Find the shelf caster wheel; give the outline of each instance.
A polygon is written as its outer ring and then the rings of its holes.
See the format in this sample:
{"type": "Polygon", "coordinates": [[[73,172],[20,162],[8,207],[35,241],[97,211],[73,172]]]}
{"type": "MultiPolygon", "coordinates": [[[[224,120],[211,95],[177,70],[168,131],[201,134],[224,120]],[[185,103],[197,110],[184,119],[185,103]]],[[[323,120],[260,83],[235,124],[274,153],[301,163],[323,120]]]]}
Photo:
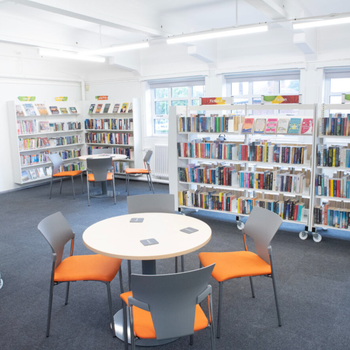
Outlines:
{"type": "Polygon", "coordinates": [[[308,231],[301,231],[299,234],[299,238],[302,240],[306,240],[308,237],[308,231]]]}
{"type": "Polygon", "coordinates": [[[240,220],[238,220],[237,223],[237,227],[239,230],[243,230],[245,225],[244,222],[243,222],[240,220]]]}
{"type": "Polygon", "coordinates": [[[322,238],[322,237],[321,235],[317,233],[313,233],[313,238],[314,242],[318,243],[321,242],[322,238]]]}

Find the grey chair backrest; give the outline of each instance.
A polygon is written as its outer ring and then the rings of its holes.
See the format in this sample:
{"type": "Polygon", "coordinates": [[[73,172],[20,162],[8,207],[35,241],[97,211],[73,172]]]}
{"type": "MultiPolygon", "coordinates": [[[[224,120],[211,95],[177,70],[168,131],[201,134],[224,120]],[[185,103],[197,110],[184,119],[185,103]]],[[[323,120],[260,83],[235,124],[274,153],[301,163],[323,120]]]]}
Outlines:
{"type": "Polygon", "coordinates": [[[145,166],[148,170],[149,172],[151,171],[150,164],[150,160],[152,156],[153,152],[152,150],[148,150],[146,153],[146,154],[143,160],[145,166]]]}
{"type": "Polygon", "coordinates": [[[269,210],[259,207],[255,207],[250,214],[244,226],[243,233],[253,238],[255,245],[257,253],[263,260],[270,264],[269,253],[269,249],[270,243],[283,221],[277,214],[269,210]]]}
{"type": "Polygon", "coordinates": [[[53,253],[56,254],[56,267],[61,263],[65,244],[70,240],[74,239],[74,234],[71,228],[61,212],[58,212],[43,219],[38,225],[38,229],[42,234],[45,238],[51,247],[53,253]]]}
{"type": "Polygon", "coordinates": [[[141,213],[153,212],[168,213],[175,213],[175,202],[173,194],[148,194],[146,195],[142,195],[128,196],[127,198],[128,214],[141,213]]]}
{"type": "Polygon", "coordinates": [[[207,267],[180,273],[161,275],[141,275],[131,274],[131,284],[134,298],[149,305],[149,309],[151,314],[156,333],[157,339],[166,339],[194,334],[194,329],[195,313],[197,297],[207,288],[209,279],[214,268],[214,264],[207,267]]]}
{"type": "Polygon", "coordinates": [[[113,154],[113,149],[111,148],[103,148],[99,149],[92,149],[92,153],[93,155],[100,154],[113,154]]]}
{"type": "Polygon", "coordinates": [[[52,174],[56,174],[56,173],[60,172],[59,168],[63,163],[63,161],[61,157],[58,153],[54,154],[49,154],[48,156],[50,160],[52,163],[52,167],[53,169],[52,174]]]}
{"type": "Polygon", "coordinates": [[[89,157],[87,160],[87,168],[88,172],[93,173],[95,181],[106,181],[107,177],[107,171],[113,169],[112,161],[112,157],[102,157],[100,158],[90,159],[89,157]]]}

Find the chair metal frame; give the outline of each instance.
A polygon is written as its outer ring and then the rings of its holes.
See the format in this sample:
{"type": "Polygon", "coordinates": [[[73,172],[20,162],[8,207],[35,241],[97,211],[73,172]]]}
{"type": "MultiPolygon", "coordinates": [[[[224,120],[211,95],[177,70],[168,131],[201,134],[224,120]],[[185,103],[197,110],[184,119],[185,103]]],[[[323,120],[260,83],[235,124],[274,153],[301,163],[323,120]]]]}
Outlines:
{"type": "MultiPolygon", "coordinates": [[[[143,160],[145,169],[149,170],[148,171],[146,174],[150,191],[152,191],[154,194],[154,188],[151,175],[150,159],[151,159],[153,152],[152,150],[148,150],[143,160]]],[[[130,174],[126,173],[126,190],[128,196],[129,194],[129,190],[130,174]]]]}
{"type": "MultiPolygon", "coordinates": [[[[271,211],[259,207],[255,207],[250,214],[242,230],[245,251],[248,251],[246,236],[247,235],[253,239],[258,256],[271,266],[271,275],[253,275],[256,276],[263,276],[270,277],[272,280],[278,321],[278,325],[282,326],[278,301],[277,290],[272,255],[272,249],[270,244],[273,238],[283,221],[278,215],[271,211]]],[[[221,337],[220,336],[223,290],[223,282],[219,282],[219,291],[217,333],[217,338],[221,337]]],[[[252,276],[249,276],[251,288],[252,296],[255,299],[255,295],[252,276]]]]}
{"type": "MultiPolygon", "coordinates": [[[[190,336],[190,345],[193,344],[194,325],[195,321],[196,305],[199,304],[207,298],[208,302],[208,324],[207,328],[210,328],[211,345],[211,349],[215,350],[215,330],[213,317],[212,296],[212,287],[208,283],[214,265],[190,271],[172,274],[158,275],[146,275],[132,274],[132,278],[133,296],[128,297],[128,307],[123,301],[123,310],[128,312],[131,338],[131,349],[135,350],[135,344],[134,323],[132,308],[134,306],[150,312],[155,330],[157,340],[176,338],[186,336],[190,336]]],[[[127,332],[126,317],[124,317],[124,339],[127,339],[127,332]]],[[[125,349],[128,349],[128,342],[125,340],[125,349]]]]}
{"type": "MultiPolygon", "coordinates": [[[[59,168],[59,167],[65,163],[63,161],[59,154],[49,154],[48,156],[50,160],[52,163],[52,172],[51,177],[50,190],[49,199],[51,199],[52,194],[53,180],[54,178],[58,178],[59,177],[54,177],[54,174],[60,173],[59,168]]],[[[74,200],[75,198],[75,191],[74,180],[74,176],[67,175],[64,175],[60,176],[60,195],[62,192],[63,177],[70,177],[72,181],[73,194],[74,200]]],[[[80,175],[81,179],[82,189],[82,194],[84,194],[83,187],[83,171],[80,172],[82,173],[75,175],[76,176],[80,175]]]]}
{"type": "Polygon", "coordinates": [[[112,157],[103,157],[99,158],[87,158],[87,185],[88,203],[90,207],[90,197],[95,197],[90,195],[90,188],[89,183],[91,182],[95,183],[96,182],[107,182],[107,175],[109,171],[112,171],[112,178],[113,190],[114,204],[116,204],[115,178],[114,168],[113,166],[112,157]],[[89,181],[89,174],[94,174],[94,181],[89,181]]]}
{"type": "MultiPolygon", "coordinates": [[[[49,300],[47,322],[46,337],[49,337],[50,331],[52,309],[53,297],[53,287],[62,283],[67,283],[65,302],[66,306],[68,303],[70,282],[74,281],[55,282],[54,279],[55,270],[63,260],[63,253],[65,244],[71,241],[70,254],[69,256],[73,256],[74,243],[75,239],[75,234],[60,211],[43,219],[38,225],[38,229],[47,241],[52,250],[52,266],[50,282],[49,300]]],[[[96,282],[106,283],[109,308],[110,325],[112,330],[113,335],[115,338],[115,328],[113,315],[110,282],[96,280],[96,282]]],[[[122,270],[120,266],[118,273],[119,275],[120,287],[121,293],[123,293],[122,270]]]]}
{"type": "MultiPolygon", "coordinates": [[[[180,213],[175,211],[175,199],[173,194],[147,194],[143,195],[128,196],[127,198],[128,214],[141,213],[149,213],[153,212],[166,213],[173,213],[175,214],[180,213]]],[[[129,291],[131,288],[130,284],[131,278],[131,262],[132,261],[128,260],[128,269],[129,291]]],[[[181,264],[181,271],[184,271],[184,258],[183,254],[180,258],[181,264]]],[[[175,257],[175,272],[178,272],[178,257],[175,257]]]]}

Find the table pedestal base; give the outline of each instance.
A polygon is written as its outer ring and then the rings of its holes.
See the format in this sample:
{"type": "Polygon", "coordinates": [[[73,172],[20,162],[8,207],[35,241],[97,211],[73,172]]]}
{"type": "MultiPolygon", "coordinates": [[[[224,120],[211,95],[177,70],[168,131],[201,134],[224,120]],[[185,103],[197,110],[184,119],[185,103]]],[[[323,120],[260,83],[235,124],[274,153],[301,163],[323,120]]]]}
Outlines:
{"type": "MultiPolygon", "coordinates": [[[[135,345],[138,346],[142,346],[146,347],[157,346],[167,344],[174,341],[178,339],[179,338],[172,338],[170,339],[163,340],[149,339],[136,339],[135,345]]],[[[120,309],[114,316],[114,320],[116,335],[116,337],[125,342],[124,338],[123,327],[123,309],[120,309]]],[[[129,345],[131,343],[130,332],[129,323],[129,319],[127,316],[127,323],[128,327],[127,331],[128,341],[129,345]]]]}

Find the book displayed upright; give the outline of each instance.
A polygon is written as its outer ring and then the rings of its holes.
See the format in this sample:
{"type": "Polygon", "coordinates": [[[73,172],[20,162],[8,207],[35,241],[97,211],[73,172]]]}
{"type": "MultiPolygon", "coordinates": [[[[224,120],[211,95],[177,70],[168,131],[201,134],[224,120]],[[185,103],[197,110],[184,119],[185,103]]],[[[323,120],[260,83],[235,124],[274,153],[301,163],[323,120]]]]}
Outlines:
{"type": "Polygon", "coordinates": [[[267,121],[265,131],[266,134],[275,134],[277,130],[278,119],[276,118],[268,118],[267,121]]]}
{"type": "Polygon", "coordinates": [[[93,113],[95,106],[95,104],[91,104],[89,108],[89,109],[88,113],[91,114],[93,113]]]}
{"type": "Polygon", "coordinates": [[[15,106],[16,110],[16,115],[17,117],[21,117],[24,116],[24,112],[22,106],[23,105],[17,105],[15,106]]]}
{"type": "Polygon", "coordinates": [[[57,106],[49,106],[50,111],[52,115],[60,114],[59,110],[57,106]]]}
{"type": "Polygon", "coordinates": [[[68,114],[68,111],[66,107],[60,107],[60,110],[61,114],[68,114]]]}
{"type": "Polygon", "coordinates": [[[301,123],[301,118],[291,118],[289,122],[288,130],[288,134],[298,134],[300,133],[301,123]]]}
{"type": "Polygon", "coordinates": [[[132,113],[133,111],[133,104],[131,103],[129,103],[129,107],[128,108],[127,113],[132,113]]]}
{"type": "Polygon", "coordinates": [[[48,115],[48,112],[46,106],[43,104],[36,104],[37,109],[40,115],[48,115]]]}
{"type": "Polygon", "coordinates": [[[24,105],[23,103],[23,106],[25,113],[26,116],[35,116],[37,115],[33,104],[29,103],[25,103],[24,105]]]}
{"type": "Polygon", "coordinates": [[[72,114],[77,114],[77,110],[76,107],[69,107],[69,112],[72,114]]]}
{"type": "Polygon", "coordinates": [[[301,128],[301,134],[304,134],[311,135],[313,131],[313,119],[311,118],[303,118],[301,128]]]}
{"type": "Polygon", "coordinates": [[[111,104],[110,103],[106,103],[103,109],[103,113],[109,113],[109,108],[110,110],[111,104]]]}
{"type": "Polygon", "coordinates": [[[95,113],[101,113],[103,105],[104,104],[98,104],[96,108],[95,113]]]}
{"type": "Polygon", "coordinates": [[[123,103],[121,107],[120,113],[127,113],[127,111],[129,103],[123,103]]]}
{"type": "Polygon", "coordinates": [[[116,103],[113,108],[112,114],[113,113],[119,113],[120,107],[120,103],[116,103]]]}
{"type": "Polygon", "coordinates": [[[266,123],[266,119],[264,118],[257,118],[255,121],[254,129],[254,133],[263,134],[265,130],[266,123]]]}
{"type": "Polygon", "coordinates": [[[252,133],[254,122],[254,118],[245,118],[244,121],[242,128],[242,133],[252,133]]]}
{"type": "Polygon", "coordinates": [[[289,118],[279,118],[278,120],[277,133],[279,134],[283,134],[287,133],[288,129],[289,122],[289,118]]]}

